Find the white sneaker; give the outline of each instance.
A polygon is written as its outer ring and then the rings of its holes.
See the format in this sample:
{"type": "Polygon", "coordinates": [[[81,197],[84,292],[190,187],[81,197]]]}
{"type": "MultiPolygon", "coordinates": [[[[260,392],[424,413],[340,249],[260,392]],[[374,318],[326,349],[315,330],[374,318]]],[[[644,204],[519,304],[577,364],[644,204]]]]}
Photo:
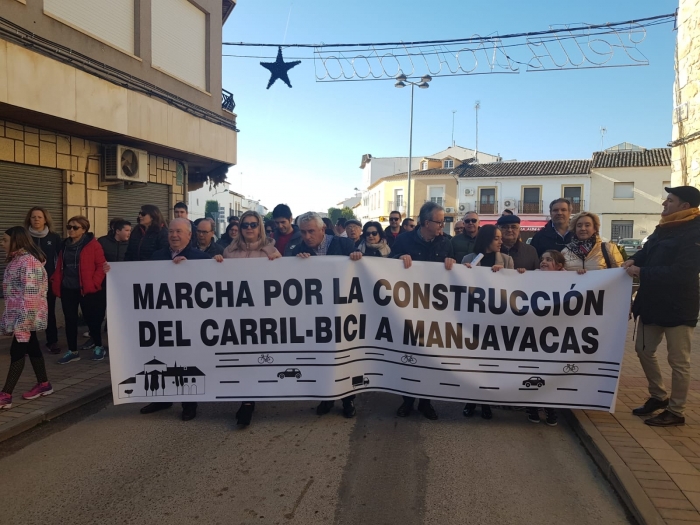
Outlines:
{"type": "Polygon", "coordinates": [[[90,336],[90,335],[89,331],[87,331],[82,334],[84,338],[89,338],[90,336]]]}

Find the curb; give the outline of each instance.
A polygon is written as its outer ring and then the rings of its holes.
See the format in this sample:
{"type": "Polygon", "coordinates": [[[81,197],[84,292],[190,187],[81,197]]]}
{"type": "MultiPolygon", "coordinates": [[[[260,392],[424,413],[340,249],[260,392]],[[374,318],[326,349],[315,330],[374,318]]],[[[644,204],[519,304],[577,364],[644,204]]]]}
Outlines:
{"type": "Polygon", "coordinates": [[[596,463],[634,517],[640,525],[664,525],[665,522],[637,480],[633,473],[591,421],[583,410],[569,410],[567,419],[596,463]]]}
{"type": "Polygon", "coordinates": [[[17,418],[10,423],[5,424],[0,432],[0,443],[18,435],[46,421],[49,421],[70,411],[106,395],[111,395],[111,382],[107,381],[105,384],[96,386],[68,397],[60,404],[49,408],[41,409],[17,418]]]}

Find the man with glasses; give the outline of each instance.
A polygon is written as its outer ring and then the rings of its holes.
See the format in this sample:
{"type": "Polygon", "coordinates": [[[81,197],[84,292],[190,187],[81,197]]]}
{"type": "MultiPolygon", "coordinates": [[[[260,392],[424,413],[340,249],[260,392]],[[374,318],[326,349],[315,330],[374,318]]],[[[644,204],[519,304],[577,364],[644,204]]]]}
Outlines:
{"type": "Polygon", "coordinates": [[[462,221],[458,221],[463,223],[464,229],[461,233],[455,231],[455,235],[451,240],[455,260],[460,261],[467,255],[473,252],[474,246],[476,242],[476,238],[479,228],[479,215],[475,212],[472,211],[467,213],[462,221]]]}
{"type": "Polygon", "coordinates": [[[539,257],[546,251],[551,250],[562,251],[571,241],[573,233],[569,229],[571,214],[571,204],[569,200],[565,198],[559,198],[551,202],[549,207],[551,220],[539,231],[533,237],[530,246],[535,248],[539,257]]]}
{"type": "Polygon", "coordinates": [[[196,245],[199,250],[207,254],[212,258],[217,255],[223,255],[224,250],[222,246],[214,241],[214,230],[215,224],[212,218],[204,218],[197,223],[196,228],[196,245]]]}
{"type": "Polygon", "coordinates": [[[389,226],[385,230],[385,238],[388,245],[391,248],[398,236],[402,233],[401,222],[401,215],[399,211],[392,211],[389,215],[389,226]]]}
{"type": "Polygon", "coordinates": [[[415,221],[411,218],[407,217],[402,221],[401,230],[402,228],[402,233],[410,232],[414,230],[415,228],[415,221]]]}
{"type": "MultiPolygon", "coordinates": [[[[402,260],[406,269],[410,268],[413,260],[418,261],[437,262],[443,264],[447,270],[451,270],[455,262],[451,241],[442,234],[445,223],[445,212],[443,207],[434,202],[426,202],[421,208],[419,214],[419,227],[413,231],[399,236],[392,249],[391,257],[402,260]]],[[[419,399],[418,409],[427,419],[436,420],[438,416],[429,399],[419,399]]],[[[406,417],[412,413],[415,397],[403,396],[404,401],[397,411],[397,416],[406,417]]]]}
{"type": "Polygon", "coordinates": [[[279,204],[272,210],[273,221],[276,227],[276,231],[273,236],[275,240],[275,246],[280,253],[284,256],[290,256],[292,251],[302,242],[301,234],[298,227],[292,223],[292,213],[290,208],[285,204],[279,204]]]}
{"type": "Polygon", "coordinates": [[[513,259],[515,269],[536,270],[540,267],[539,257],[535,248],[522,242],[520,238],[520,218],[514,214],[508,215],[507,214],[502,216],[497,220],[497,224],[500,228],[502,232],[502,240],[501,253],[511,256],[513,259]]]}

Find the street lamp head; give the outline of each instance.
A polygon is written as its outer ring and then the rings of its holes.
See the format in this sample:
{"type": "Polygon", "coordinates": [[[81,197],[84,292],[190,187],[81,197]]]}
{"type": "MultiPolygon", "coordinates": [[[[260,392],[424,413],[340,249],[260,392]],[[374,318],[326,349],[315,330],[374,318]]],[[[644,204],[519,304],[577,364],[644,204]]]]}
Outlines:
{"type": "Polygon", "coordinates": [[[418,87],[421,89],[426,89],[430,87],[428,83],[426,82],[422,82],[418,84],[418,87]]]}
{"type": "Polygon", "coordinates": [[[398,83],[399,82],[405,82],[407,79],[406,75],[401,72],[395,77],[398,83]]]}
{"type": "Polygon", "coordinates": [[[395,87],[397,88],[401,88],[406,87],[406,84],[402,81],[398,81],[395,83],[395,87]]]}
{"type": "Polygon", "coordinates": [[[426,74],[421,78],[421,82],[425,83],[429,83],[432,79],[432,77],[431,76],[426,74]]]}

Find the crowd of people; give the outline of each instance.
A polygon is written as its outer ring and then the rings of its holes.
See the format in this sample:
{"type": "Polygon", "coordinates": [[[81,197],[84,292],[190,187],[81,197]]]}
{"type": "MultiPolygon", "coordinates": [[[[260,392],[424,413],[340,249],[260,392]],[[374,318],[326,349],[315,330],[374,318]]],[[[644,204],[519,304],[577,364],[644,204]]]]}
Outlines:
{"type": "MultiPolygon", "coordinates": [[[[11,409],[13,393],[28,354],[38,383],[22,398],[33,399],[53,393],[37,333],[45,330],[47,353],[60,354],[55,315],[56,298],[61,298],[68,349],[58,361],[63,366],[82,358],[77,344],[79,307],[88,327],[92,360],[103,360],[106,352],[101,336],[106,307],[105,277],[111,262],[128,261],[171,260],[177,264],[188,260],[242,258],[266,258],[272,261],[281,257],[344,256],[356,262],[367,256],[400,259],[406,269],[415,261],[439,263],[448,271],[456,265],[488,267],[495,273],[508,268],[523,274],[529,271],[588,271],[621,268],[640,282],[631,312],[638,321],[635,348],[649,383],[649,399],[632,413],[643,417],[664,409],[662,413],[646,420],[648,425],[669,426],[684,424],[684,413],[690,382],[690,343],[700,304],[700,191],[692,186],[668,188],[659,224],[642,249],[625,261],[615,244],[601,240],[599,216],[585,211],[572,216],[572,204],[563,197],[550,203],[550,219],[528,244],[521,240],[520,218],[508,211],[493,224],[480,225],[479,214],[470,211],[455,226],[454,236],[445,235],[445,209],[434,201],[423,204],[416,220],[391,211],[386,229],[379,222],[340,218],[334,223],[311,211],[295,217],[287,204],[276,205],[268,222],[255,211],[247,211],[240,217],[231,217],[225,233],[216,241],[214,220],[206,218],[190,222],[186,203],[176,203],[169,223],[156,206],[143,204],[135,225],[123,218],[111,220],[109,234],[96,240],[87,217],[75,216],[67,220],[67,238],[61,239],[47,210],[37,206],[28,211],[24,226],[14,226],[5,231],[1,245],[7,261],[3,284],[5,310],[0,323],[1,333],[12,336],[11,360],[5,384],[0,393],[0,409],[11,409]],[[670,397],[665,387],[655,354],[664,335],[667,341],[669,359],[673,372],[670,397]]],[[[248,401],[242,403],[235,417],[240,425],[250,425],[255,403],[248,401]]],[[[418,399],[417,410],[430,420],[439,418],[429,399],[418,399]]],[[[396,415],[406,418],[414,409],[415,399],[405,395],[396,415]]],[[[356,415],[353,395],[342,399],[342,412],[348,419],[356,415]]],[[[196,418],[197,403],[183,403],[182,420],[196,418]]],[[[171,407],[173,403],[151,403],[140,409],[144,415],[171,407]]],[[[316,407],[317,415],[330,413],[335,401],[324,400],[316,407]]],[[[544,421],[551,426],[558,422],[555,409],[546,408],[544,421]]],[[[538,408],[528,407],[528,419],[534,423],[541,422],[538,408]]],[[[462,411],[465,417],[473,417],[477,404],[467,403],[462,411]]],[[[492,419],[491,406],[481,404],[481,417],[492,419]]]]}

